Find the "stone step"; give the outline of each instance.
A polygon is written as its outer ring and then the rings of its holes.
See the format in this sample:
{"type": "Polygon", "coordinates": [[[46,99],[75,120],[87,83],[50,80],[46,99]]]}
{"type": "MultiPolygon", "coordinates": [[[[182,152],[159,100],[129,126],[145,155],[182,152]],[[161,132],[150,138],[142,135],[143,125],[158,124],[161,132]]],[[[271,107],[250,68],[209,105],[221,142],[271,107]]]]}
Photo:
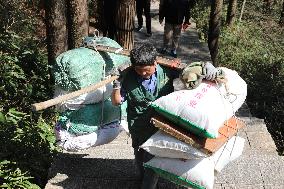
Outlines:
{"type": "MultiPolygon", "coordinates": [[[[106,189],[121,188],[130,189],[135,188],[139,188],[139,182],[137,179],[137,171],[134,162],[133,150],[131,146],[131,140],[126,132],[122,132],[114,141],[108,144],[92,148],[78,152],[65,152],[58,155],[49,171],[49,181],[45,188],[47,189],[78,188],[108,188],[106,189]]],[[[222,172],[216,175],[215,185],[214,188],[273,188],[272,186],[280,188],[284,185],[284,174],[283,170],[284,164],[284,157],[278,156],[276,152],[276,148],[267,130],[263,120],[255,118],[243,117],[242,119],[246,121],[247,125],[244,129],[239,132],[239,136],[244,137],[246,141],[243,153],[240,158],[226,166],[222,172]]],[[[183,188],[162,179],[159,182],[159,188],[183,188]]]]}

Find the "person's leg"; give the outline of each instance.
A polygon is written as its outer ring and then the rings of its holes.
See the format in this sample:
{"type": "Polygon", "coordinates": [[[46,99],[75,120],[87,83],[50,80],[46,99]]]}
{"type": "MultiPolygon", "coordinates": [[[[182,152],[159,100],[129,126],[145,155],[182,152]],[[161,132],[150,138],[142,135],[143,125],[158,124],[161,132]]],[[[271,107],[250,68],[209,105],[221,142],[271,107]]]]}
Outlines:
{"type": "MultiPolygon", "coordinates": [[[[142,183],[141,188],[142,189],[155,189],[157,185],[159,177],[153,170],[148,168],[144,168],[144,174],[142,183]]],[[[144,152],[143,161],[143,163],[145,163],[152,159],[154,156],[149,153],[146,151],[142,149],[139,150],[142,150],[144,152]]]]}
{"type": "Polygon", "coordinates": [[[179,43],[179,39],[181,35],[181,33],[182,25],[174,25],[173,27],[173,31],[172,50],[177,50],[179,43]]]}
{"type": "Polygon", "coordinates": [[[142,28],[143,24],[143,16],[142,18],[143,10],[143,1],[139,0],[136,0],[136,11],[138,23],[138,28],[136,29],[140,30],[142,28]]]}
{"type": "Polygon", "coordinates": [[[143,163],[144,155],[144,151],[143,151],[140,149],[139,151],[139,147],[135,147],[134,150],[135,162],[138,172],[139,178],[142,182],[142,180],[144,176],[144,170],[143,163]]]}
{"type": "Polygon", "coordinates": [[[163,51],[166,52],[166,51],[169,46],[170,41],[172,36],[172,31],[173,33],[172,28],[172,24],[166,23],[165,22],[164,29],[163,44],[163,51]]]}
{"type": "Polygon", "coordinates": [[[156,189],[157,184],[158,182],[159,176],[151,169],[146,168],[144,172],[144,175],[141,187],[141,189],[156,189]]]}
{"type": "Polygon", "coordinates": [[[152,34],[151,29],[151,17],[150,12],[151,0],[144,0],[144,12],[146,20],[146,24],[147,34],[151,35],[152,34]]]}

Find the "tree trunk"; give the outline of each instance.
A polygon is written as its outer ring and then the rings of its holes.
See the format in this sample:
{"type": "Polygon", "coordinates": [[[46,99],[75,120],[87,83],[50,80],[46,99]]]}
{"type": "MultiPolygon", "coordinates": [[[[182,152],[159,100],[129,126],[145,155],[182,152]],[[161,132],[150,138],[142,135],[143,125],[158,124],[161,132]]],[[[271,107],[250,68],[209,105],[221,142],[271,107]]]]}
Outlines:
{"type": "Polygon", "coordinates": [[[91,4],[90,2],[89,7],[91,9],[89,17],[89,35],[92,36],[90,35],[94,34],[95,30],[100,30],[98,31],[103,32],[104,26],[103,9],[104,1],[102,0],[91,0],[91,4]]]}
{"type": "Polygon", "coordinates": [[[65,0],[46,0],[44,6],[45,10],[46,24],[47,41],[48,61],[51,67],[54,63],[57,56],[68,49],[67,42],[67,38],[66,17],[66,4],[65,0]]]}
{"type": "Polygon", "coordinates": [[[210,49],[211,59],[212,61],[214,66],[217,66],[218,45],[218,41],[220,33],[221,18],[222,12],[223,0],[212,0],[211,3],[211,8],[209,26],[208,41],[209,51],[210,49]]]}
{"type": "Polygon", "coordinates": [[[263,9],[264,13],[271,13],[272,0],[263,0],[263,9]]]}
{"type": "Polygon", "coordinates": [[[67,5],[68,25],[68,45],[69,49],[71,49],[76,48],[80,46],[82,42],[82,38],[85,36],[88,36],[89,23],[88,12],[88,7],[87,0],[66,0],[68,1],[67,5]]]}
{"type": "Polygon", "coordinates": [[[243,0],[241,11],[239,19],[240,22],[242,20],[242,16],[244,11],[246,0],[243,0]]]}
{"type": "Polygon", "coordinates": [[[282,26],[283,28],[284,24],[284,0],[282,4],[282,9],[279,23],[281,27],[282,26]]]}
{"type": "Polygon", "coordinates": [[[236,15],[237,4],[237,0],[229,0],[229,2],[227,12],[227,21],[226,19],[227,25],[231,26],[234,23],[236,15]]]}
{"type": "Polygon", "coordinates": [[[133,0],[119,0],[118,3],[117,10],[117,14],[115,22],[116,22],[117,36],[117,41],[122,47],[130,50],[133,48],[134,44],[134,37],[133,32],[135,25],[134,27],[135,9],[135,1],[133,0]]]}

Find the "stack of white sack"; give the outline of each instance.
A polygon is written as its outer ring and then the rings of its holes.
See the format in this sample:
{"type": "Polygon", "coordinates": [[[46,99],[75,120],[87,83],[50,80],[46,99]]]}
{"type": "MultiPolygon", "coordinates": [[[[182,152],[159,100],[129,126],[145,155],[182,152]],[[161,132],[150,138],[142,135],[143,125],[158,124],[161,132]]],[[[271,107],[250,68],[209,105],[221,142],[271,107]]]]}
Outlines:
{"type": "Polygon", "coordinates": [[[214,181],[214,171],[219,172],[230,162],[238,158],[242,153],[245,140],[239,136],[234,136],[218,150],[210,156],[195,148],[159,130],[140,147],[156,157],[144,164],[144,166],[153,170],[162,177],[182,186],[197,188],[202,188],[213,189],[214,181]]]}
{"type": "MultiPolygon", "coordinates": [[[[175,125],[184,129],[199,137],[208,138],[217,138],[219,129],[223,124],[227,120],[233,116],[235,112],[239,109],[245,100],[247,92],[247,86],[244,80],[234,71],[226,68],[222,68],[225,73],[227,81],[226,85],[214,83],[207,81],[203,81],[197,88],[190,90],[184,90],[176,91],[166,96],[157,99],[152,105],[159,114],[172,121],[175,125]]],[[[238,158],[242,153],[245,141],[242,137],[234,136],[229,139],[222,147],[212,154],[208,155],[186,143],[181,141],[174,137],[167,134],[162,131],[158,131],[140,147],[157,157],[144,164],[145,167],[152,169],[162,177],[180,185],[188,187],[213,189],[215,172],[219,172],[230,162],[238,158]]]]}

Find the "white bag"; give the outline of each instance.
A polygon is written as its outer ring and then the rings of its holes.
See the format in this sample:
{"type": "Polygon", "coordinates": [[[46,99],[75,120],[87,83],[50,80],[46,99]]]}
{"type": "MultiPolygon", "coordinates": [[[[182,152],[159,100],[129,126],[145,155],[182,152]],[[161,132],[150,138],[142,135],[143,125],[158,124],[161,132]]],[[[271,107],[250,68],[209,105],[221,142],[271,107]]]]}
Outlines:
{"type": "Polygon", "coordinates": [[[153,102],[151,105],[156,111],[169,119],[178,125],[191,132],[202,137],[213,138],[217,138],[219,129],[223,124],[227,120],[234,115],[234,114],[244,102],[246,97],[247,88],[246,84],[235,71],[226,68],[222,68],[224,71],[228,81],[226,85],[228,92],[226,89],[224,84],[218,84],[208,81],[203,81],[197,88],[190,90],[184,90],[176,91],[160,98],[153,102]]]}
{"type": "Polygon", "coordinates": [[[98,131],[98,135],[97,140],[94,146],[97,146],[110,143],[111,142],[116,138],[123,129],[121,125],[117,122],[112,124],[111,124],[101,127],[98,131]]]}
{"type": "Polygon", "coordinates": [[[207,155],[199,150],[193,147],[186,143],[181,141],[170,135],[160,130],[153,135],[144,143],[140,146],[142,148],[151,154],[158,157],[175,158],[190,159],[194,159],[207,157],[207,155]]]}
{"type": "Polygon", "coordinates": [[[97,132],[93,132],[89,134],[77,136],[69,133],[68,131],[63,128],[62,128],[60,124],[57,124],[54,129],[56,138],[56,144],[61,148],[68,151],[77,151],[81,150],[86,149],[94,145],[96,145],[95,144],[97,140],[97,132]]]}
{"type": "MultiPolygon", "coordinates": [[[[157,157],[173,158],[184,159],[195,159],[208,157],[208,155],[197,149],[175,138],[160,130],[153,135],[144,143],[140,147],[142,148],[151,154],[157,157]]],[[[214,161],[215,166],[215,170],[219,172],[230,162],[238,158],[242,153],[244,146],[245,139],[240,137],[234,136],[226,142],[220,149],[210,156],[214,161]]]]}
{"type": "Polygon", "coordinates": [[[236,159],[242,154],[244,146],[245,141],[246,140],[242,138],[237,136],[234,136],[225,144],[216,152],[212,155],[212,157],[214,161],[215,166],[214,168],[217,172],[221,172],[221,171],[227,164],[236,159]]]}
{"type": "MultiPolygon", "coordinates": [[[[112,89],[112,85],[113,84],[109,83],[104,86],[103,86],[92,92],[83,94],[75,98],[67,100],[61,103],[56,105],[56,108],[60,111],[62,112],[66,110],[77,110],[83,107],[84,107],[85,104],[94,104],[102,101],[108,99],[111,95],[112,89]]],[[[70,92],[63,90],[62,89],[57,87],[54,92],[54,97],[56,97],[64,95],[70,93],[70,92]]]]}
{"type": "Polygon", "coordinates": [[[224,72],[227,79],[226,87],[223,85],[220,89],[221,92],[225,97],[231,104],[234,112],[238,111],[238,110],[242,105],[245,101],[247,94],[247,85],[245,81],[240,77],[236,71],[224,67],[220,67],[224,72]]]}
{"type": "Polygon", "coordinates": [[[108,124],[102,127],[98,130],[95,132],[89,134],[77,136],[69,133],[68,131],[63,128],[62,128],[60,124],[57,124],[54,130],[57,142],[57,145],[61,148],[68,151],[77,151],[109,143],[115,139],[123,129],[119,123],[120,122],[113,122],[115,123],[108,124]]]}
{"type": "Polygon", "coordinates": [[[144,166],[153,170],[160,176],[177,184],[188,187],[201,188],[203,187],[207,189],[213,189],[214,181],[214,163],[211,159],[207,158],[199,159],[188,160],[184,160],[168,158],[163,158],[155,157],[148,162],[144,164],[144,166]]]}

